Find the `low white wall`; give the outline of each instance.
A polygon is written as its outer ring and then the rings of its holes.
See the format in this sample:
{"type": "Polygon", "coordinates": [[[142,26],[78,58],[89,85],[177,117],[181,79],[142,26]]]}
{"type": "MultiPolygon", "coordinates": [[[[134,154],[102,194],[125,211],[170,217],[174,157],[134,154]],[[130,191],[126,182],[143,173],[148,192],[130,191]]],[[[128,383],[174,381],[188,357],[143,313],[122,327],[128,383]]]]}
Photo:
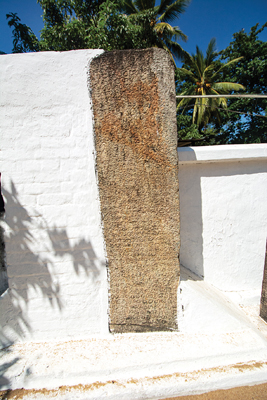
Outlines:
{"type": "Polygon", "coordinates": [[[6,215],[2,223],[5,233],[9,290],[1,296],[0,307],[1,339],[4,345],[16,340],[42,340],[86,337],[90,335],[108,333],[108,319],[107,315],[108,297],[104,244],[102,235],[95,167],[91,104],[87,83],[88,65],[91,59],[103,51],[97,50],[82,50],[73,52],[5,55],[0,57],[0,77],[1,97],[0,111],[1,129],[1,153],[2,190],[6,204],[6,215]]]}
{"type": "MultiPolygon", "coordinates": [[[[5,55],[0,56],[0,85],[2,93],[0,98],[2,191],[6,202],[6,214],[1,223],[5,233],[9,289],[0,298],[1,341],[4,346],[14,341],[25,340],[41,341],[46,340],[76,339],[108,334],[108,286],[105,262],[105,249],[101,226],[100,208],[96,176],[91,101],[88,89],[88,65],[93,57],[100,54],[101,50],[82,50],[73,52],[5,55]]],[[[185,148],[179,149],[179,171],[181,211],[181,263],[201,277],[221,290],[241,293],[259,303],[264,261],[267,219],[267,145],[231,146],[185,148]]]]}
{"type": "Polygon", "coordinates": [[[251,145],[236,145],[182,148],[178,149],[179,162],[180,207],[181,211],[181,251],[180,258],[183,265],[211,284],[226,292],[238,292],[244,301],[259,303],[263,275],[265,248],[267,228],[267,144],[253,144],[251,145]]]}

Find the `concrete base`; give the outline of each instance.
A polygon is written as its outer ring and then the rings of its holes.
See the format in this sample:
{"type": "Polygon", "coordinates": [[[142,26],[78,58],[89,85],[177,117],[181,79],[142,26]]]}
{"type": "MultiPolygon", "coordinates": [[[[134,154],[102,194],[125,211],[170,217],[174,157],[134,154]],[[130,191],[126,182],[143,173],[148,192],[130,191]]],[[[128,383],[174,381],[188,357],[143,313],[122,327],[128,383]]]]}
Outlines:
{"type": "Polygon", "coordinates": [[[25,399],[45,398],[70,399],[144,399],[159,399],[173,396],[193,394],[215,390],[267,382],[267,326],[254,312],[255,308],[251,307],[247,313],[228,299],[220,292],[202,281],[198,281],[194,275],[182,268],[182,277],[178,292],[179,325],[182,331],[177,333],[145,333],[109,335],[105,337],[79,341],[17,344],[1,351],[1,368],[4,372],[1,382],[1,390],[22,388],[30,390],[20,391],[20,398],[25,399]]]}

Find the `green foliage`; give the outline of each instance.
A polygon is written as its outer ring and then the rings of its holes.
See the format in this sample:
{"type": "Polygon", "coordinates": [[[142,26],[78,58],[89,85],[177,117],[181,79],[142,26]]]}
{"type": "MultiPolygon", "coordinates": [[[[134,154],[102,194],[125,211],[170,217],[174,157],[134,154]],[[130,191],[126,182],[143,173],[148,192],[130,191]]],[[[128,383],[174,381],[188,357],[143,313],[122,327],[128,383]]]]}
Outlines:
{"type": "Polygon", "coordinates": [[[202,139],[202,136],[200,135],[196,125],[192,123],[192,119],[190,115],[179,115],[181,116],[177,116],[177,128],[179,133],[178,140],[185,140],[198,139],[202,139]]]}
{"type": "Polygon", "coordinates": [[[174,62],[174,58],[183,59],[184,51],[177,41],[180,40],[186,41],[187,37],[180,29],[179,27],[174,27],[170,24],[175,18],[179,18],[181,14],[185,11],[191,0],[161,0],[160,4],[156,6],[156,0],[122,0],[121,9],[127,14],[133,17],[144,13],[151,12],[151,17],[148,23],[155,33],[154,46],[163,48],[168,51],[174,62]]]}
{"type": "Polygon", "coordinates": [[[139,49],[151,47],[158,43],[158,37],[150,24],[151,19],[155,18],[155,14],[154,10],[148,10],[135,16],[130,16],[120,13],[120,6],[117,0],[95,1],[85,0],[37,0],[43,11],[44,28],[41,31],[39,42],[33,33],[30,28],[25,25],[18,23],[19,19],[16,14],[7,14],[9,27],[13,27],[14,43],[13,52],[42,51],[61,51],[90,48],[101,48],[105,50],[139,48],[139,49]]]}
{"type": "Polygon", "coordinates": [[[104,31],[103,37],[106,37],[107,45],[103,44],[102,48],[106,50],[121,49],[142,49],[154,46],[157,42],[157,37],[149,23],[154,16],[153,11],[149,10],[136,16],[128,16],[124,14],[121,14],[115,9],[116,5],[114,5],[114,10],[111,12],[106,14],[108,18],[102,22],[104,31]]]}
{"type": "Polygon", "coordinates": [[[200,138],[206,141],[209,136],[217,134],[221,119],[221,114],[220,109],[227,110],[227,101],[225,97],[215,98],[206,98],[201,96],[210,94],[213,95],[225,94],[245,89],[243,85],[229,81],[225,82],[222,80],[224,71],[241,60],[242,56],[225,63],[218,60],[218,54],[215,50],[216,44],[215,39],[212,39],[209,44],[205,56],[198,46],[196,46],[196,54],[189,55],[187,52],[184,57],[184,63],[182,68],[177,68],[176,74],[177,80],[177,95],[199,95],[198,99],[183,98],[179,101],[177,106],[178,118],[178,136],[183,137],[185,130],[179,130],[179,126],[181,115],[191,116],[192,124],[197,126],[200,138]]]}
{"type": "Polygon", "coordinates": [[[216,128],[211,126],[206,127],[206,129],[200,132],[196,124],[192,124],[192,115],[188,114],[181,114],[177,116],[177,122],[178,142],[178,146],[183,146],[192,145],[196,146],[201,145],[207,145],[216,144],[216,140],[215,138],[218,133],[216,128]]]}
{"type": "Polygon", "coordinates": [[[8,25],[13,28],[13,53],[20,53],[29,51],[34,52],[39,51],[39,45],[38,40],[30,28],[26,25],[21,23],[19,18],[16,13],[11,13],[6,15],[8,21],[8,25]]]}
{"type": "MultiPolygon", "coordinates": [[[[231,60],[237,57],[244,57],[236,65],[231,67],[223,76],[231,82],[237,81],[246,87],[246,93],[253,94],[267,94],[267,42],[263,42],[258,39],[258,35],[267,27],[267,22],[262,27],[258,29],[258,24],[252,27],[248,35],[244,30],[233,34],[233,40],[227,48],[221,52],[221,60],[231,60]]],[[[229,110],[236,111],[247,114],[230,113],[227,119],[224,120],[224,124],[221,135],[218,138],[220,143],[254,143],[267,142],[267,99],[250,99],[244,98],[242,99],[231,99],[229,102],[229,110]],[[261,117],[256,115],[263,115],[261,117]]]]}

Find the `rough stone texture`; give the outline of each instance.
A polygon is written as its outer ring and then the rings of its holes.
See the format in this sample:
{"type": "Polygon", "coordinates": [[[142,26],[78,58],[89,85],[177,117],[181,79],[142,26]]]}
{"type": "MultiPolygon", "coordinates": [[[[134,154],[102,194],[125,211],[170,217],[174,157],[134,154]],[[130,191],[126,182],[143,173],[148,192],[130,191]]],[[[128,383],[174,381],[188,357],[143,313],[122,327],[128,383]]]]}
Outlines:
{"type": "Polygon", "coordinates": [[[264,319],[267,323],[267,240],[266,242],[266,246],[265,261],[263,278],[262,287],[261,299],[260,312],[260,317],[264,319]]]}
{"type": "Polygon", "coordinates": [[[167,53],[161,49],[110,51],[92,61],[90,73],[95,127],[95,139],[101,208],[109,272],[109,307],[110,331],[115,333],[177,330],[177,289],[179,278],[179,250],[180,246],[179,219],[178,169],[174,67],[167,53]]]}

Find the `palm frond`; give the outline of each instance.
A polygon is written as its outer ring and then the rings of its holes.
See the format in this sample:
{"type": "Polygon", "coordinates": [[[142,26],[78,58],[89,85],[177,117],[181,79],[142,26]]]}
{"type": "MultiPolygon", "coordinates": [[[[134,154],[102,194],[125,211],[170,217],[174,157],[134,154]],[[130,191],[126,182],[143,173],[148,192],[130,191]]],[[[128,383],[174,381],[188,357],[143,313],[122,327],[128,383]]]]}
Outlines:
{"type": "MultiPolygon", "coordinates": [[[[192,102],[193,99],[189,98],[182,98],[177,105],[177,111],[183,107],[182,113],[184,112],[186,104],[187,106],[188,104],[188,103],[192,102]]],[[[181,93],[180,92],[181,97],[183,95],[190,95],[194,93],[194,88],[192,87],[186,90],[181,93]]],[[[179,96],[179,93],[178,95],[179,96]]]]}
{"type": "Polygon", "coordinates": [[[174,27],[175,33],[174,35],[175,39],[175,40],[179,40],[180,39],[184,41],[185,43],[188,39],[187,35],[184,34],[178,26],[176,26],[174,27]]]}
{"type": "Polygon", "coordinates": [[[191,62],[190,66],[193,70],[194,72],[195,70],[195,73],[198,79],[196,80],[201,80],[202,76],[201,69],[201,65],[200,68],[198,62],[195,58],[191,58],[191,62]]]}
{"type": "Polygon", "coordinates": [[[237,83],[227,82],[216,82],[218,83],[213,83],[212,87],[217,90],[221,93],[225,93],[225,94],[230,92],[233,91],[245,90],[245,87],[242,85],[237,83]]]}
{"type": "Polygon", "coordinates": [[[207,66],[204,70],[202,75],[203,77],[203,81],[208,80],[209,80],[210,83],[211,73],[212,75],[213,71],[215,66],[214,67],[214,63],[211,63],[211,64],[207,66]]]}
{"type": "Polygon", "coordinates": [[[207,108],[209,101],[209,99],[201,97],[199,100],[198,110],[197,119],[197,125],[200,126],[202,121],[204,118],[207,108]]]}
{"type": "Polygon", "coordinates": [[[194,83],[198,82],[197,81],[197,79],[192,71],[188,70],[184,68],[177,68],[177,69],[181,74],[182,76],[186,76],[194,83]]]}
{"type": "Polygon", "coordinates": [[[136,8],[140,11],[148,10],[149,9],[153,9],[155,6],[155,0],[133,0],[135,7],[136,8]]]}
{"type": "Polygon", "coordinates": [[[209,105],[210,111],[212,112],[216,110],[218,105],[218,102],[216,98],[214,99],[213,97],[212,99],[208,99],[210,100],[209,105]]]}
{"type": "Polygon", "coordinates": [[[236,63],[240,61],[240,60],[244,58],[243,57],[239,57],[239,58],[234,59],[225,64],[222,65],[219,69],[219,70],[214,73],[211,78],[213,80],[215,80],[224,69],[227,68],[234,63],[236,63]]]}
{"type": "Polygon", "coordinates": [[[157,7],[158,14],[161,14],[165,12],[167,8],[170,4],[172,0],[161,0],[160,4],[157,7]]]}
{"type": "Polygon", "coordinates": [[[181,39],[185,41],[187,40],[187,36],[177,27],[173,27],[169,24],[165,22],[159,22],[161,23],[157,23],[154,27],[155,30],[158,34],[163,36],[163,38],[166,37],[173,40],[177,40],[181,39]]]}
{"type": "Polygon", "coordinates": [[[192,61],[192,57],[188,52],[184,51],[184,54],[183,63],[185,63],[189,65],[191,65],[192,61]]]}
{"type": "Polygon", "coordinates": [[[216,49],[216,39],[214,38],[212,38],[208,45],[206,52],[206,66],[208,66],[214,61],[217,56],[216,49]]]}
{"type": "MultiPolygon", "coordinates": [[[[203,52],[196,45],[196,53],[191,55],[185,52],[184,57],[184,67],[178,69],[181,79],[185,80],[188,92],[190,87],[190,81],[192,82],[191,86],[199,95],[195,102],[193,113],[192,123],[197,125],[199,130],[206,126],[215,119],[220,120],[220,113],[218,109],[219,106],[226,110],[227,110],[227,99],[223,96],[227,93],[234,91],[245,90],[245,87],[241,84],[229,82],[216,82],[224,69],[231,65],[240,61],[242,57],[232,60],[225,64],[216,61],[218,55],[215,50],[216,42],[214,38],[210,42],[206,51],[206,56],[204,57],[203,52]],[[220,97],[209,99],[202,96],[206,94],[213,94],[218,95],[220,97]]],[[[178,105],[191,104],[185,100],[181,99],[178,105]]]]}
{"type": "MultiPolygon", "coordinates": [[[[217,120],[220,124],[220,114],[218,110],[218,105],[219,107],[222,106],[226,111],[227,109],[227,99],[223,97],[220,98],[212,99],[212,105],[210,108],[210,115],[212,114],[217,120]]],[[[216,95],[220,94],[213,89],[211,90],[211,94],[216,94],[216,95]]]]}
{"type": "Polygon", "coordinates": [[[122,0],[121,6],[121,10],[123,10],[126,14],[130,15],[131,14],[137,14],[139,12],[138,7],[137,9],[133,1],[134,0],[122,0]]]}
{"type": "MultiPolygon", "coordinates": [[[[183,60],[184,55],[184,51],[180,44],[168,38],[163,38],[163,40],[165,44],[172,54],[173,55],[178,59],[181,60],[183,60]]],[[[175,62],[174,63],[175,65],[175,62]]]]}
{"type": "MultiPolygon", "coordinates": [[[[220,98],[212,99],[214,103],[215,104],[216,104],[216,108],[218,106],[221,106],[226,109],[227,107],[227,99],[224,97],[218,97],[220,98]]],[[[221,93],[219,91],[215,90],[214,85],[211,89],[210,93],[216,95],[220,95],[221,93]]],[[[214,106],[215,109],[215,105],[214,106]]]]}
{"type": "Polygon", "coordinates": [[[185,12],[186,8],[189,4],[191,0],[177,0],[171,3],[172,0],[166,1],[167,0],[162,0],[160,5],[158,9],[158,14],[162,14],[159,18],[160,21],[162,21],[166,22],[175,20],[175,19],[180,17],[181,14],[185,12]]]}
{"type": "Polygon", "coordinates": [[[193,58],[197,67],[197,68],[199,72],[199,74],[201,77],[206,66],[205,63],[205,61],[203,53],[199,48],[200,47],[196,46],[196,54],[193,58]]]}
{"type": "Polygon", "coordinates": [[[196,118],[198,110],[199,105],[198,102],[198,98],[197,101],[196,101],[194,106],[192,120],[192,124],[195,124],[196,122],[196,118]]]}
{"type": "Polygon", "coordinates": [[[181,30],[179,27],[173,27],[167,22],[176,18],[183,12],[190,2],[190,0],[162,0],[158,6],[155,6],[156,0],[120,0],[122,5],[119,8],[128,14],[128,15],[137,16],[147,11],[151,12],[150,24],[153,29],[157,33],[158,39],[155,40],[155,45],[166,49],[169,53],[175,65],[174,57],[176,57],[180,60],[183,61],[185,57],[185,52],[182,48],[176,41],[181,40],[186,41],[187,37],[181,30]]]}
{"type": "Polygon", "coordinates": [[[168,52],[174,64],[175,65],[176,65],[175,62],[172,52],[164,42],[161,38],[159,38],[159,42],[160,46],[156,45],[155,47],[159,47],[162,48],[168,52]]]}
{"type": "Polygon", "coordinates": [[[227,99],[223,97],[224,98],[220,98],[218,103],[219,105],[220,106],[221,106],[225,109],[227,109],[227,99]]]}

